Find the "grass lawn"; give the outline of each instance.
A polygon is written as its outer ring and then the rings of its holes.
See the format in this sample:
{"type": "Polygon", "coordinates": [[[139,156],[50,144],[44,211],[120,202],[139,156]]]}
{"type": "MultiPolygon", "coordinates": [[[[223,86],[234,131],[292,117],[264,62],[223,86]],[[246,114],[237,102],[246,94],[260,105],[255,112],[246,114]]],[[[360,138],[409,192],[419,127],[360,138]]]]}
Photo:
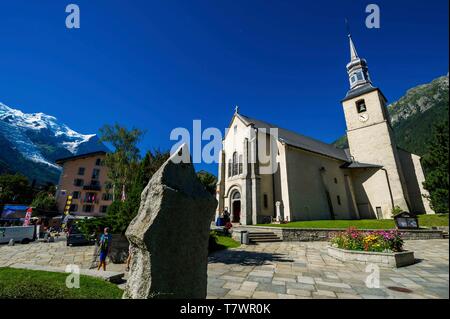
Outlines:
{"type": "Polygon", "coordinates": [[[30,270],[7,268],[0,268],[0,299],[86,299],[118,299],[122,297],[123,291],[114,284],[104,281],[100,279],[82,275],[80,277],[80,289],[74,288],[70,289],[65,286],[66,279],[69,274],[30,270]]]}
{"type": "Polygon", "coordinates": [[[240,243],[234,240],[230,237],[224,236],[217,236],[217,241],[216,239],[217,244],[225,247],[226,248],[236,248],[240,246],[240,243]]]}
{"type": "MultiPolygon", "coordinates": [[[[345,229],[351,227],[355,227],[358,229],[390,229],[395,228],[395,224],[393,220],[320,220],[318,221],[305,221],[293,222],[286,224],[259,224],[258,226],[280,227],[291,228],[330,228],[345,229]]],[[[445,226],[449,226],[449,214],[434,215],[418,215],[420,227],[445,226]]]]}
{"type": "Polygon", "coordinates": [[[240,246],[240,243],[232,239],[231,237],[222,235],[214,231],[213,230],[210,234],[209,243],[209,247],[208,249],[210,253],[213,252],[220,250],[231,248],[236,248],[240,246]]]}

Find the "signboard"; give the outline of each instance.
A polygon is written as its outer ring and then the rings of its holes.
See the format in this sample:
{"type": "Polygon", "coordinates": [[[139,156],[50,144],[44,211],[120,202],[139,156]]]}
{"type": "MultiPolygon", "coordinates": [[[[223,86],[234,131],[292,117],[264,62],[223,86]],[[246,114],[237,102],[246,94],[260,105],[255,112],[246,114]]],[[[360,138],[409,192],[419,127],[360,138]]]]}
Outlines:
{"type": "Polygon", "coordinates": [[[404,212],[399,214],[394,217],[395,222],[398,229],[419,229],[419,225],[418,220],[416,216],[412,214],[407,212],[404,212]]]}
{"type": "Polygon", "coordinates": [[[30,221],[32,213],[32,209],[33,208],[29,207],[26,212],[25,219],[23,226],[29,226],[30,221]]]}
{"type": "Polygon", "coordinates": [[[27,211],[29,207],[25,205],[5,205],[2,212],[1,217],[3,219],[18,219],[25,218],[27,211]]]}

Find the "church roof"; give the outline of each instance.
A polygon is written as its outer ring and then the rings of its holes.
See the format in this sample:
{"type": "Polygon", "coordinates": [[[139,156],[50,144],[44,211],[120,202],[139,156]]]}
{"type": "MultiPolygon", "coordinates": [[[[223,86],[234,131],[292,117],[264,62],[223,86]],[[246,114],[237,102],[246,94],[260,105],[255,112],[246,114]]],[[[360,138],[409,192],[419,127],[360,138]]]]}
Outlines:
{"type": "Polygon", "coordinates": [[[246,116],[236,113],[236,114],[242,121],[248,125],[253,124],[255,128],[266,128],[264,129],[277,128],[278,130],[278,139],[283,142],[291,146],[312,152],[336,159],[341,160],[347,162],[351,162],[351,160],[347,155],[346,151],[338,148],[333,145],[322,142],[317,140],[294,132],[286,129],[281,128],[263,121],[258,120],[250,118],[246,116]]]}
{"type": "Polygon", "coordinates": [[[382,166],[375,164],[362,163],[354,161],[355,162],[347,162],[340,166],[342,168],[350,169],[365,168],[382,168],[382,166]]]}
{"type": "Polygon", "coordinates": [[[378,88],[373,86],[369,83],[364,85],[348,91],[345,97],[342,101],[343,102],[351,99],[361,95],[367,93],[377,90],[379,90],[378,88]]]}

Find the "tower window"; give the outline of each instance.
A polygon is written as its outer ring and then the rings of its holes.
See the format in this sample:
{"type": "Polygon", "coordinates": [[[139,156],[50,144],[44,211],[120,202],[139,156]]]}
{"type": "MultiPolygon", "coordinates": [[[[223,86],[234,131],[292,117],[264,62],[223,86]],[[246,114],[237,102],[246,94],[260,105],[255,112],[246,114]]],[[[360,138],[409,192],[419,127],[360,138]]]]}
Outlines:
{"type": "Polygon", "coordinates": [[[362,81],[363,80],[363,76],[362,72],[357,72],[356,74],[358,81],[362,81]]]}
{"type": "Polygon", "coordinates": [[[357,112],[359,113],[366,112],[367,110],[366,104],[364,99],[363,99],[361,100],[360,100],[356,102],[357,112]]]}
{"type": "Polygon", "coordinates": [[[337,199],[338,205],[341,205],[341,199],[339,195],[338,194],[337,199]]]}
{"type": "Polygon", "coordinates": [[[263,195],[263,200],[264,208],[268,208],[268,195],[266,194],[263,195]]]}

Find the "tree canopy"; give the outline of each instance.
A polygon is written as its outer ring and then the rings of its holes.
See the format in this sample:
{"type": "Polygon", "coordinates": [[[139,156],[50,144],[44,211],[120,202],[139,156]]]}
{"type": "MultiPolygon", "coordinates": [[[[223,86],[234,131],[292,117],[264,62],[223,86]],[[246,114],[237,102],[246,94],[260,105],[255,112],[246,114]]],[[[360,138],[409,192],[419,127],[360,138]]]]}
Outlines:
{"type": "Polygon", "coordinates": [[[448,201],[449,197],[449,172],[448,170],[449,160],[448,156],[449,152],[449,124],[448,118],[434,127],[433,140],[429,143],[428,152],[422,159],[422,163],[426,172],[426,178],[424,183],[424,187],[429,193],[429,198],[432,209],[437,213],[449,213],[449,205],[448,201]]]}
{"type": "Polygon", "coordinates": [[[0,175],[0,204],[13,203],[28,204],[32,201],[33,192],[32,188],[29,183],[28,178],[20,174],[6,174],[4,175],[0,175]]]}

